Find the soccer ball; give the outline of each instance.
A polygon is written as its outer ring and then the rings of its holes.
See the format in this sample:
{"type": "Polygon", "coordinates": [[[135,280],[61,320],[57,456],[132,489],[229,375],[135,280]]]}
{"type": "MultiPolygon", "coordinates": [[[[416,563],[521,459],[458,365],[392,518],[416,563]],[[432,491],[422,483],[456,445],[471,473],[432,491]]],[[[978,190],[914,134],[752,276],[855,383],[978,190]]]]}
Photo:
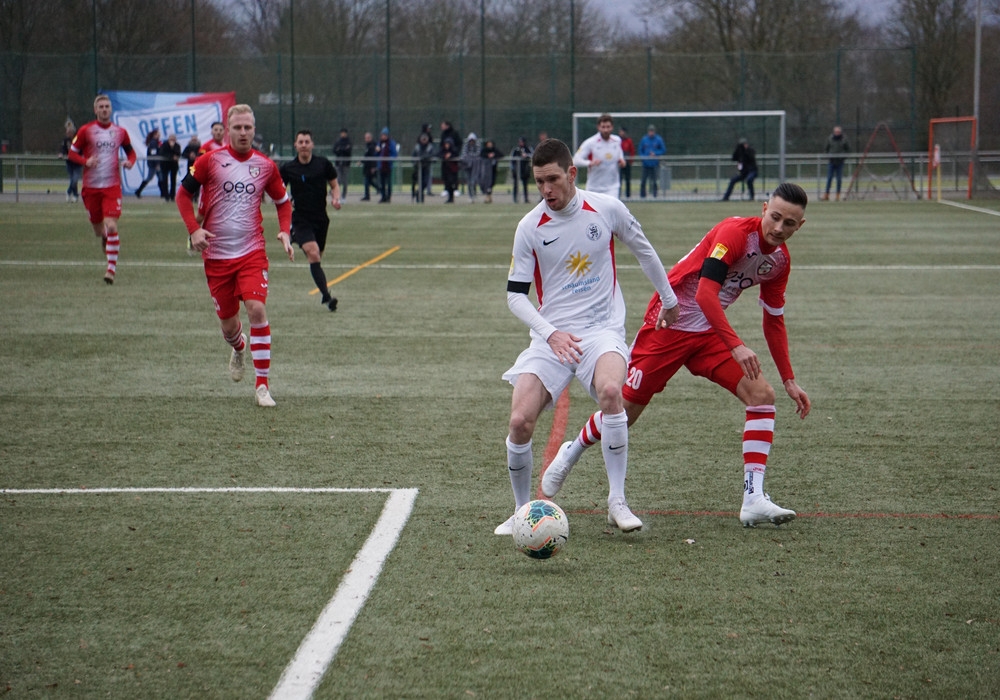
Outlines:
{"type": "Polygon", "coordinates": [[[547,500],[532,500],[522,506],[515,514],[513,522],[513,537],[516,548],[531,558],[546,559],[555,555],[567,541],[569,534],[569,528],[567,516],[557,504],[547,500]]]}

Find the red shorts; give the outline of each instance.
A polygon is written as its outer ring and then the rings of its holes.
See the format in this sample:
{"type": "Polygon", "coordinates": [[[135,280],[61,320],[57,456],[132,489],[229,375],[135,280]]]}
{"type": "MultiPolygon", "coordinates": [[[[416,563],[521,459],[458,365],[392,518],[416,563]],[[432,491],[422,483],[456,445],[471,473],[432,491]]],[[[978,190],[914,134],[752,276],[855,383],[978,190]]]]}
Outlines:
{"type": "Polygon", "coordinates": [[[92,224],[99,224],[107,218],[117,219],[121,218],[121,209],[122,195],[120,186],[104,188],[83,188],[81,193],[83,202],[89,214],[89,219],[92,224]]]}
{"type": "Polygon", "coordinates": [[[669,329],[654,330],[652,326],[644,324],[640,329],[633,343],[627,377],[623,389],[623,399],[635,404],[647,406],[654,395],[662,391],[669,380],[683,365],[694,375],[704,377],[725,388],[735,395],[737,385],[744,375],[743,370],[733,358],[730,351],[714,331],[692,332],[669,329]]]}
{"type": "Polygon", "coordinates": [[[206,259],[204,263],[206,277],[218,318],[225,319],[238,315],[241,301],[254,300],[266,303],[268,288],[268,271],[269,261],[263,248],[243,256],[232,259],[206,259]]]}

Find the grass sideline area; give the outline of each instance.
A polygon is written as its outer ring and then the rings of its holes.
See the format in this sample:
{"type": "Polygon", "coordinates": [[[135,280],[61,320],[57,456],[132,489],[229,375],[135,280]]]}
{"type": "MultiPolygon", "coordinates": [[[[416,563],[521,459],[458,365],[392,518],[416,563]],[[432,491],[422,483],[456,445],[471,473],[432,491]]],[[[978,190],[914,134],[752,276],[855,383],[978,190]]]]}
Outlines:
{"type": "MultiPolygon", "coordinates": [[[[629,502],[648,527],[630,536],[607,529],[604,511],[606,480],[598,451],[586,454],[558,498],[572,529],[566,549],[550,561],[531,561],[491,531],[513,508],[503,452],[511,389],[499,377],[527,343],[527,330],[506,309],[505,290],[514,227],[526,208],[499,202],[470,209],[348,206],[334,213],[324,263],[331,281],[399,245],[399,250],[332,287],[340,308],[332,315],[317,301],[301,250],[292,264],[280,255],[273,207],[264,208],[271,266],[272,411],[255,407],[250,379],[234,385],[199,260],[185,254],[185,231],[174,208],[160,201],[125,202],[118,279],[108,288],[100,251],[80,204],[0,204],[0,287],[4,341],[0,350],[0,489],[70,489],[70,493],[0,494],[4,565],[0,570],[0,694],[12,697],[266,697],[335,591],[387,502],[385,493],[78,493],[99,487],[419,489],[413,513],[315,694],[315,698],[568,697],[995,697],[1000,695],[1000,597],[997,584],[1000,463],[1000,250],[996,216],[929,202],[814,202],[790,246],[793,262],[786,315],[795,375],[813,400],[813,413],[801,422],[781,389],[767,487],[777,503],[800,512],[788,527],[740,528],[742,405],[721,389],[681,372],[630,432],[629,502]]],[[[631,205],[668,268],[723,216],[759,214],[760,202],[631,205]]],[[[620,245],[619,269],[633,335],[651,291],[633,257],[620,245]]],[[[768,378],[778,384],[760,329],[754,290],[729,310],[735,329],[762,356],[768,378]]],[[[573,385],[567,436],[594,410],[582,389],[573,385]]],[[[551,427],[546,413],[534,441],[536,482],[551,427]]]]}

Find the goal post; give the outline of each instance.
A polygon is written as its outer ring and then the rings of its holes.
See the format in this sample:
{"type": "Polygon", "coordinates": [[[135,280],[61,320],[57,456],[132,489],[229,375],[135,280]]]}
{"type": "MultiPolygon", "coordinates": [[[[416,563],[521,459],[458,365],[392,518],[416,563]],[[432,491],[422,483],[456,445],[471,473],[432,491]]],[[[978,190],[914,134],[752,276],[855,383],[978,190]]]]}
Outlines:
{"type": "MultiPolygon", "coordinates": [[[[624,123],[633,124],[629,131],[637,147],[646,130],[647,124],[656,122],[660,123],[659,131],[671,120],[704,120],[717,122],[719,127],[701,154],[728,152],[741,136],[752,136],[756,128],[751,127],[748,134],[748,122],[755,125],[759,124],[763,130],[767,123],[777,120],[776,144],[766,143],[767,149],[776,155],[779,182],[785,181],[786,171],[786,110],[742,110],[738,111],[701,111],[679,112],[660,111],[638,112],[609,112],[615,121],[616,128],[624,123]]],[[[572,148],[575,152],[583,139],[589,136],[601,112],[573,112],[572,117],[572,148]],[[581,123],[585,124],[581,132],[581,123]]],[[[668,154],[682,152],[676,143],[672,145],[668,139],[668,154]]],[[[764,155],[760,150],[761,144],[757,142],[758,155],[764,155]]]]}
{"type": "Polygon", "coordinates": [[[975,177],[975,164],[974,157],[976,149],[977,119],[974,115],[944,118],[933,118],[929,120],[928,137],[928,161],[927,196],[930,201],[935,181],[938,189],[937,197],[940,201],[942,194],[942,169],[947,165],[954,176],[957,185],[961,177],[966,190],[966,199],[972,199],[975,177]],[[968,151],[964,150],[968,133],[968,151]],[[937,180],[933,177],[937,170],[937,180]]]}

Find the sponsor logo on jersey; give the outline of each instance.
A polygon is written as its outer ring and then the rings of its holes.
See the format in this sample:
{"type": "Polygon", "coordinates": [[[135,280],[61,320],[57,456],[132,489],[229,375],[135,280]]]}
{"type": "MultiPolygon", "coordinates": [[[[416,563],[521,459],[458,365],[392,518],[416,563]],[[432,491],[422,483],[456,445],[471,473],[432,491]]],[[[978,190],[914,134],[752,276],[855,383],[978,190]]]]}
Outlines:
{"type": "Polygon", "coordinates": [[[724,245],[718,242],[709,257],[721,260],[726,254],[728,252],[728,248],[724,245]]]}

